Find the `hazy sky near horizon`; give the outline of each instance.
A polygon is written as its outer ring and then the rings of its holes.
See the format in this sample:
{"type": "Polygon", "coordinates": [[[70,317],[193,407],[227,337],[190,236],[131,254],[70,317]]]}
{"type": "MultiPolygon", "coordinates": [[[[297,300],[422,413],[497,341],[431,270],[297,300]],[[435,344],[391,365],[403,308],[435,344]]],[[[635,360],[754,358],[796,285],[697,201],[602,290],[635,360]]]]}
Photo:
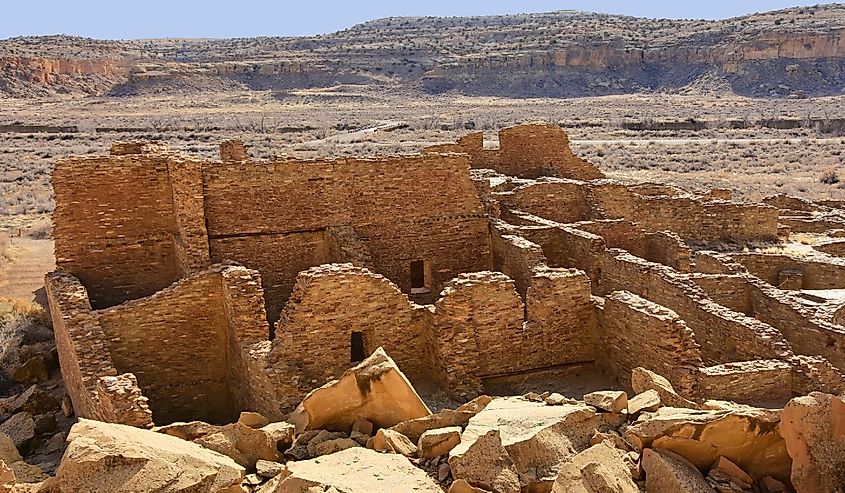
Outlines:
{"type": "Polygon", "coordinates": [[[165,37],[237,37],[310,35],[337,31],[361,22],[383,17],[428,15],[439,16],[485,15],[549,11],[571,9],[657,18],[692,18],[719,19],[813,3],[775,0],[713,0],[701,2],[686,0],[663,1],[585,0],[559,1],[540,0],[508,1],[484,0],[427,0],[423,2],[403,0],[353,0],[341,1],[302,0],[292,1],[246,0],[230,1],[208,0],[138,0],[127,2],[116,0],[16,0],[2,3],[3,18],[0,22],[0,38],[34,35],[65,34],[105,39],[127,39],[165,37]]]}

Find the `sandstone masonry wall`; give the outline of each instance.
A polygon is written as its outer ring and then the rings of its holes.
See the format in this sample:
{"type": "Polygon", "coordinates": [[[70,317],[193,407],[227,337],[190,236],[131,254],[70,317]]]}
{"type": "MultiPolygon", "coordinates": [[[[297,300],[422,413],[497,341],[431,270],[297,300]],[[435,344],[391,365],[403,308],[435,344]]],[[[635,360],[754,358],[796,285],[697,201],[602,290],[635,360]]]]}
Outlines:
{"type": "Polygon", "coordinates": [[[801,274],[801,286],[786,286],[782,289],[840,289],[845,288],[845,259],[823,255],[802,257],[765,253],[731,253],[727,257],[747,268],[750,273],[776,287],[780,287],[783,283],[781,273],[785,271],[793,271],[801,274]]]}
{"type": "Polygon", "coordinates": [[[737,362],[702,368],[698,376],[700,393],[703,399],[733,400],[737,402],[763,404],[783,404],[793,397],[793,367],[786,362],[778,360],[754,360],[752,361],[737,362]]]}
{"type": "Polygon", "coordinates": [[[634,368],[642,366],[658,373],[668,379],[679,393],[689,397],[697,395],[695,375],[699,367],[703,366],[701,352],[692,331],[673,311],[626,291],[616,291],[605,297],[604,309],[600,315],[599,330],[601,345],[601,355],[596,361],[626,387],[630,388],[631,373],[634,368]]]}

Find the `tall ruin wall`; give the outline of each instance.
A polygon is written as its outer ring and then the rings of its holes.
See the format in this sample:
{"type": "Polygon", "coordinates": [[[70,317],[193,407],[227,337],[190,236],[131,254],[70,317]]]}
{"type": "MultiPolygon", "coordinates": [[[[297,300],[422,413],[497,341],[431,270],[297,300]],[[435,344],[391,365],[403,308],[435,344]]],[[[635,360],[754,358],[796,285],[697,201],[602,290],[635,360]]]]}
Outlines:
{"type": "Polygon", "coordinates": [[[184,276],[218,262],[233,260],[262,272],[269,320],[276,319],[300,271],[331,261],[351,261],[330,256],[350,250],[333,250],[332,228],[351,227],[375,270],[396,282],[406,293],[411,291],[411,261],[426,261],[428,300],[435,295],[441,285],[461,272],[491,268],[487,220],[470,178],[467,156],[433,154],[429,155],[305,162],[289,161],[267,162],[198,162],[162,151],[159,147],[125,145],[116,147],[111,157],[77,158],[60,161],[53,176],[57,205],[54,215],[58,269],[76,275],[88,289],[96,309],[152,294],[184,276]]]}
{"type": "Polygon", "coordinates": [[[744,266],[750,273],[774,286],[783,289],[845,289],[845,259],[834,257],[818,255],[799,256],[784,254],[743,252],[727,254],[727,258],[744,266]]]}
{"type": "Polygon", "coordinates": [[[594,165],[574,155],[570,149],[568,137],[563,129],[556,125],[535,123],[515,126],[498,131],[499,149],[484,149],[483,132],[477,132],[463,137],[454,144],[443,144],[427,147],[424,152],[455,152],[469,155],[472,167],[478,169],[491,169],[506,175],[524,178],[535,178],[547,176],[587,180],[605,177],[594,165]]]}

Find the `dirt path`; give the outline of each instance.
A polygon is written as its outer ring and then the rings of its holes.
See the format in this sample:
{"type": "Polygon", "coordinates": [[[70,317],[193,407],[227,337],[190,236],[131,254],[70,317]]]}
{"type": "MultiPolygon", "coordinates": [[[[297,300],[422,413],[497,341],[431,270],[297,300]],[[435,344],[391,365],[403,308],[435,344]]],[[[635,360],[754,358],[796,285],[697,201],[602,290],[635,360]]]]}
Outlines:
{"type": "Polygon", "coordinates": [[[55,261],[53,251],[53,241],[49,239],[12,238],[12,242],[7,257],[0,260],[0,297],[4,297],[39,303],[46,306],[46,300],[43,288],[45,274],[55,269],[55,261]]]}

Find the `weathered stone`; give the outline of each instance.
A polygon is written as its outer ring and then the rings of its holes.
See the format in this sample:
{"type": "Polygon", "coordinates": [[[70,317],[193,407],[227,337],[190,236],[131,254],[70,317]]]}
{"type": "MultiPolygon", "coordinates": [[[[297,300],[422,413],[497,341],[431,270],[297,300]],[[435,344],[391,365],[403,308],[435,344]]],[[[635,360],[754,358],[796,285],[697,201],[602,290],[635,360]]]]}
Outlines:
{"type": "Polygon", "coordinates": [[[276,462],[259,459],[256,464],[256,473],[260,476],[264,478],[270,479],[281,474],[285,467],[283,464],[276,462]]]}
{"type": "Polygon", "coordinates": [[[667,450],[658,448],[654,449],[649,448],[643,451],[642,460],[642,466],[646,474],[646,488],[649,493],[715,493],[715,491],[709,484],[699,470],[691,463],[679,455],[667,450]]]}
{"type": "Polygon", "coordinates": [[[552,393],[544,399],[545,403],[549,405],[561,405],[567,403],[572,403],[572,399],[570,399],[558,393],[552,393]]]}
{"type": "Polygon", "coordinates": [[[0,460],[0,493],[8,493],[16,483],[16,477],[14,472],[4,461],[0,460]]]}
{"type": "Polygon", "coordinates": [[[352,427],[352,432],[357,432],[368,436],[372,436],[374,427],[373,428],[373,423],[365,419],[359,418],[354,421],[352,427]]]}
{"type": "Polygon", "coordinates": [[[770,410],[746,407],[737,407],[734,411],[698,410],[682,408],[663,407],[654,413],[643,413],[638,420],[625,430],[624,439],[640,452],[645,448],[664,448],[680,455],[702,470],[709,468],[720,455],[729,459],[755,478],[771,476],[788,480],[791,462],[783,439],[778,432],[779,412],[770,410]]]}
{"type": "Polygon", "coordinates": [[[486,486],[460,474],[452,460],[463,455],[474,447],[477,439],[492,430],[500,431],[500,440],[512,464],[511,468],[527,484],[553,481],[557,474],[557,467],[561,462],[588,447],[595,432],[617,427],[625,420],[621,414],[598,413],[592,408],[582,404],[574,405],[549,406],[542,402],[532,402],[519,398],[497,398],[470,420],[461,437],[461,443],[449,452],[455,478],[467,478],[471,484],[484,487],[489,489],[490,483],[486,486]]]}
{"type": "Polygon", "coordinates": [[[35,426],[35,430],[36,434],[42,434],[51,432],[56,430],[57,422],[54,414],[50,413],[37,416],[34,418],[35,426]]]}
{"type": "Polygon", "coordinates": [[[19,412],[0,424],[0,432],[10,437],[17,448],[25,456],[36,441],[35,423],[31,414],[27,412],[19,412]]]}
{"type": "Polygon", "coordinates": [[[595,445],[606,441],[613,447],[626,452],[630,450],[631,448],[617,432],[611,430],[608,432],[598,432],[594,434],[590,441],[591,445],[595,445]]]}
{"type": "Polygon", "coordinates": [[[446,479],[450,476],[451,472],[450,466],[448,462],[442,462],[438,467],[437,473],[438,481],[442,483],[446,481],[446,479]]]}
{"type": "MultiPolygon", "coordinates": [[[[793,486],[798,493],[821,491],[833,491],[845,489],[845,399],[817,392],[813,392],[806,396],[793,398],[784,408],[780,425],[780,433],[785,440],[787,449],[792,459],[791,480],[793,486]]],[[[772,473],[775,479],[784,481],[786,479],[772,473]]]]}
{"type": "Polygon", "coordinates": [[[456,426],[429,430],[423,433],[418,442],[418,446],[421,458],[430,459],[447,453],[460,443],[461,439],[461,428],[456,426]]]}
{"type": "Polygon", "coordinates": [[[61,401],[61,412],[65,417],[69,417],[73,415],[74,411],[72,401],[69,395],[65,394],[61,401]]]}
{"type": "Polygon", "coordinates": [[[785,493],[787,490],[785,484],[769,476],[765,477],[758,483],[761,493],[785,493]]]}
{"type": "Polygon", "coordinates": [[[193,441],[202,446],[228,456],[240,465],[254,470],[257,460],[280,461],[281,457],[277,447],[277,441],[269,434],[261,429],[255,429],[240,423],[233,423],[222,427],[220,431],[199,438],[193,441]]]}
{"type": "Polygon", "coordinates": [[[192,441],[210,434],[218,432],[223,428],[221,426],[213,425],[200,421],[193,421],[189,422],[175,422],[164,426],[151,428],[154,431],[177,437],[185,440],[192,441]]]}
{"type": "Polygon", "coordinates": [[[308,441],[305,449],[307,453],[301,458],[314,458],[320,456],[322,450],[329,450],[331,448],[321,449],[317,447],[326,442],[348,438],[344,432],[332,432],[325,430],[320,430],[312,437],[308,441]]]}
{"type": "Polygon", "coordinates": [[[409,439],[400,433],[389,429],[380,429],[376,434],[372,443],[372,449],[379,451],[387,451],[397,453],[409,457],[415,457],[418,452],[417,446],[412,443],[409,439]]]}
{"type": "Polygon", "coordinates": [[[38,483],[43,481],[49,477],[42,469],[37,466],[29,464],[24,461],[18,461],[7,465],[11,468],[15,475],[17,483],[38,483]]]}
{"type": "Polygon", "coordinates": [[[388,428],[403,421],[432,414],[404,375],[382,348],[378,348],[371,356],[346,372],[339,380],[333,381],[309,393],[296,409],[289,415],[287,421],[295,425],[298,431],[316,429],[349,430],[356,419],[364,418],[381,428],[388,428]]]}
{"type": "Polygon", "coordinates": [[[634,417],[642,411],[654,412],[662,405],[658,392],[652,388],[636,395],[632,398],[628,400],[628,414],[634,417]]]}
{"type": "Polygon", "coordinates": [[[0,459],[7,464],[7,465],[18,461],[23,460],[12,438],[4,433],[0,433],[0,459]]]}
{"type": "Polygon", "coordinates": [[[238,421],[240,423],[253,428],[260,428],[270,423],[268,419],[259,413],[245,411],[240,413],[238,421]]]}
{"type": "Polygon", "coordinates": [[[285,422],[274,422],[262,427],[261,430],[267,434],[276,444],[276,448],[281,451],[288,449],[293,444],[295,433],[295,428],[292,424],[285,422]]]}
{"type": "Polygon", "coordinates": [[[337,438],[323,441],[309,448],[311,452],[312,457],[318,457],[331,454],[354,447],[360,447],[360,444],[356,441],[350,438],[342,437],[344,438],[337,438]]]}
{"type": "Polygon", "coordinates": [[[13,372],[12,377],[15,381],[25,383],[34,383],[46,381],[49,377],[49,373],[43,355],[35,355],[26,361],[13,372]]]}
{"type": "Polygon", "coordinates": [[[627,410],[627,394],[623,391],[597,391],[584,395],[584,402],[588,405],[595,407],[601,410],[613,413],[620,413],[624,410],[627,410]]]}
{"type": "Polygon", "coordinates": [[[401,422],[390,428],[406,436],[412,441],[418,441],[424,432],[434,429],[456,426],[462,427],[466,425],[469,421],[478,412],[470,411],[463,411],[446,409],[431,415],[401,422]]]}
{"type": "Polygon", "coordinates": [[[463,479],[458,479],[453,482],[448,491],[448,493],[490,493],[489,491],[481,488],[473,487],[470,483],[463,479]]]}
{"type": "Polygon", "coordinates": [[[32,385],[26,391],[19,395],[10,399],[4,399],[0,407],[5,413],[14,414],[20,412],[28,412],[33,415],[37,415],[47,413],[56,410],[59,405],[55,398],[48,393],[42,390],[36,385],[32,385]]]}
{"type": "Polygon", "coordinates": [[[153,491],[173,493],[216,493],[241,484],[245,470],[228,457],[203,448],[194,443],[166,435],[128,426],[81,419],[70,431],[68,448],[56,473],[55,491],[59,493],[73,493],[85,491],[104,493],[115,493],[129,491],[144,492],[153,491]]]}
{"type": "Polygon", "coordinates": [[[644,368],[638,367],[633,370],[631,380],[633,390],[638,394],[642,393],[648,390],[655,390],[659,395],[662,404],[666,406],[687,408],[694,409],[699,409],[699,405],[677,394],[670,382],[658,374],[644,368]]]}
{"type": "Polygon", "coordinates": [[[382,454],[359,446],[315,459],[288,463],[289,474],[283,478],[278,476],[258,491],[262,493],[303,493],[313,491],[335,491],[345,493],[399,492],[442,493],[440,486],[422,470],[412,465],[407,458],[397,454],[382,454]]]}
{"type": "Polygon", "coordinates": [[[296,460],[304,460],[310,458],[308,450],[308,445],[316,436],[322,433],[329,433],[324,430],[309,430],[296,436],[290,447],[284,451],[284,455],[289,458],[296,460]]]}
{"type": "Polygon", "coordinates": [[[472,413],[473,415],[476,414],[482,410],[492,401],[492,397],[485,395],[481,395],[459,406],[455,411],[472,413]]]}
{"type": "Polygon", "coordinates": [[[638,493],[639,489],[633,481],[628,467],[624,460],[624,453],[606,443],[599,443],[577,454],[560,465],[558,474],[552,487],[551,493],[638,493]]]}
{"type": "Polygon", "coordinates": [[[711,468],[711,471],[716,470],[724,474],[732,481],[736,484],[748,489],[753,485],[754,481],[749,475],[738,466],[728,459],[722,456],[720,456],[711,468]]]}
{"type": "Polygon", "coordinates": [[[514,464],[504,447],[498,429],[492,429],[483,435],[474,439],[472,447],[468,447],[459,453],[455,453],[454,448],[450,455],[449,462],[452,474],[456,480],[461,479],[465,480],[471,485],[499,493],[519,493],[521,489],[519,476],[514,468],[514,464]]]}

